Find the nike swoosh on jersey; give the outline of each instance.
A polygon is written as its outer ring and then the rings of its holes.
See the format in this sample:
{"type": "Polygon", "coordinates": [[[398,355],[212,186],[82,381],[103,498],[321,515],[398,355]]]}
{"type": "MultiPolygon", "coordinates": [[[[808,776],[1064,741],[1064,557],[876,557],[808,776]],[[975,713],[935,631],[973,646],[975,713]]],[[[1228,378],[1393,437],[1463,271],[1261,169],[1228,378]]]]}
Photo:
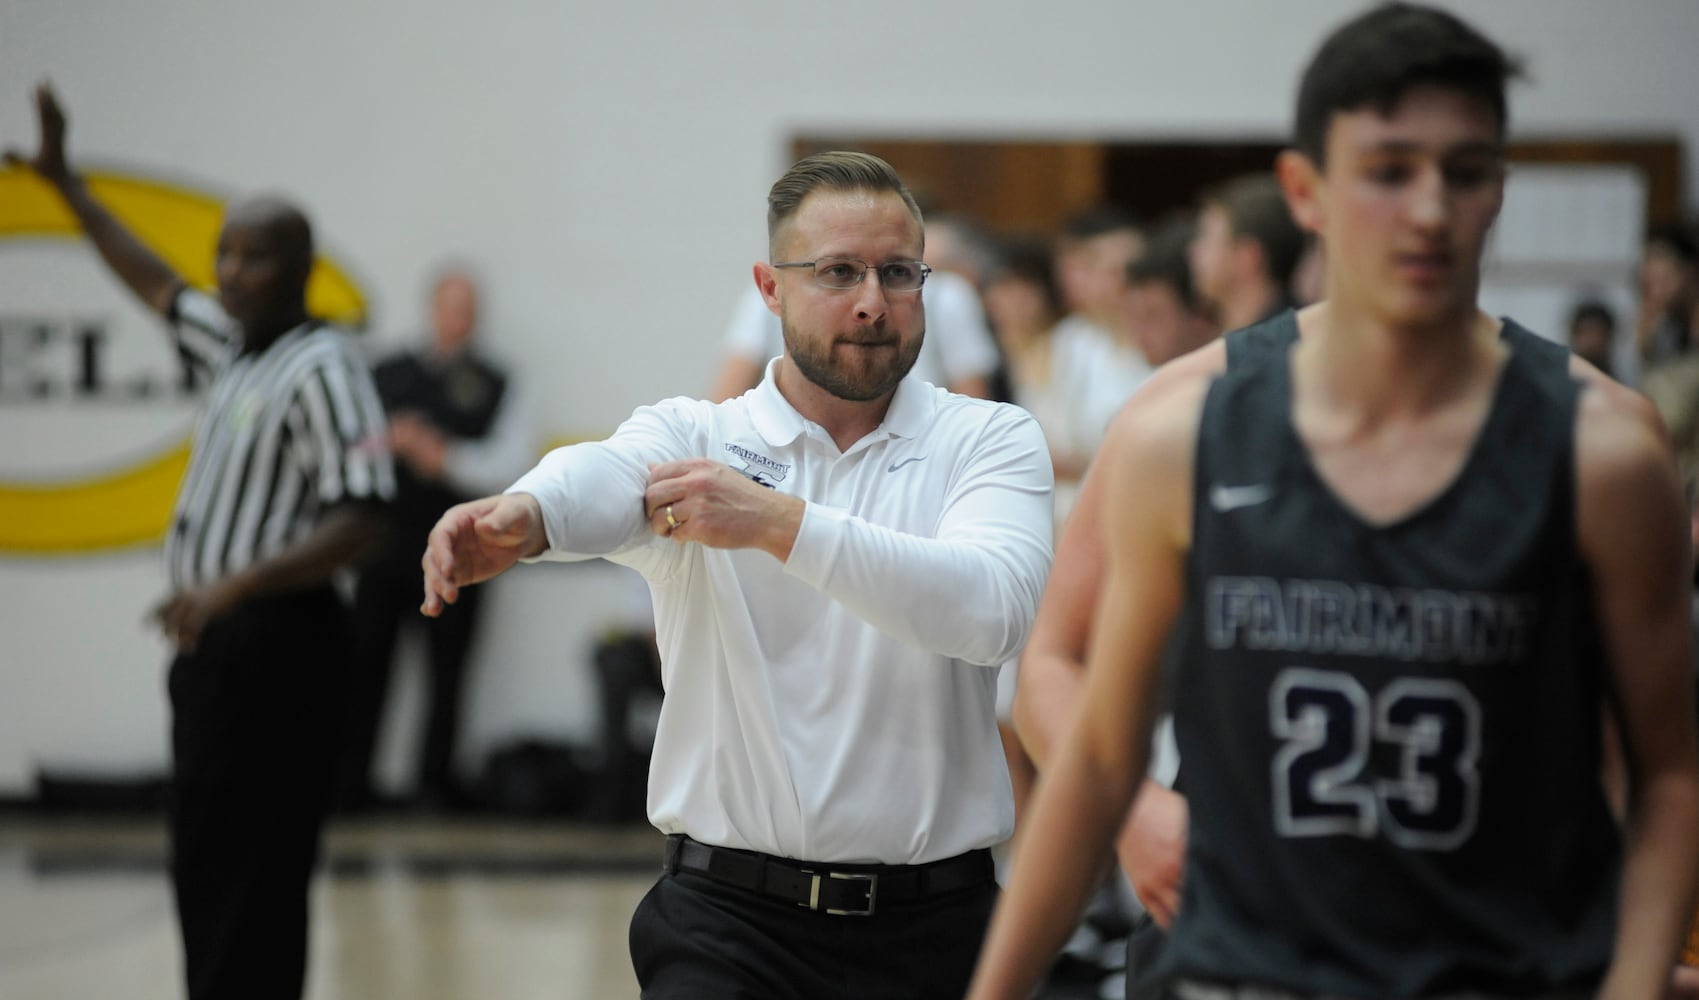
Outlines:
{"type": "Polygon", "coordinates": [[[1209,503],[1214,510],[1223,513],[1260,504],[1272,498],[1275,494],[1272,486],[1265,484],[1230,486],[1219,484],[1212,485],[1208,495],[1209,503]]]}
{"type": "Polygon", "coordinates": [[[908,464],[924,460],[927,456],[919,456],[904,459],[891,465],[888,469],[888,473],[893,473],[904,466],[908,464]]]}

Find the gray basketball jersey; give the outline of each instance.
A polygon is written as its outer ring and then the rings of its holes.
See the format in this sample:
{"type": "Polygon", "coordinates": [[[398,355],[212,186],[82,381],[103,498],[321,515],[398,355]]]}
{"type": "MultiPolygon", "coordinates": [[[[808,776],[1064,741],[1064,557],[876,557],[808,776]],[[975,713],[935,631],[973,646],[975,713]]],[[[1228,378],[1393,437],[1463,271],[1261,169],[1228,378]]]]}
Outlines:
{"type": "Polygon", "coordinates": [[[1298,330],[1290,312],[1230,338],[1228,369],[1206,395],[1197,450],[1193,547],[1187,565],[1187,604],[1175,636],[1182,655],[1172,680],[1191,825],[1182,907],[1165,964],[1180,975],[1361,997],[1413,997],[1466,989],[1513,993],[1597,983],[1609,959],[1621,846],[1598,781],[1604,671],[1587,574],[1577,548],[1573,439],[1580,386],[1567,374],[1568,350],[1507,321],[1504,338],[1510,349],[1488,416],[1459,475],[1433,500],[1392,525],[1369,524],[1344,504],[1319,477],[1293,427],[1289,354],[1298,330]]]}

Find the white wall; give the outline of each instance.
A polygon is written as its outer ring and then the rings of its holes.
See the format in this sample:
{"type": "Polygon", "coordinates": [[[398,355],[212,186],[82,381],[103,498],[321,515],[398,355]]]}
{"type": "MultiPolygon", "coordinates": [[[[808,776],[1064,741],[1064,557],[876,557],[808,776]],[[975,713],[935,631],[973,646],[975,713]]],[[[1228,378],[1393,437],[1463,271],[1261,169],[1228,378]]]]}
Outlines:
{"type": "MultiPolygon", "coordinates": [[[[712,4],[300,0],[261,5],[165,0],[0,0],[0,143],[33,142],[28,87],[50,75],[72,114],[71,150],[79,162],[183,179],[226,193],[285,190],[310,209],[322,238],[372,294],[380,340],[417,326],[422,277],[443,252],[478,261],[488,276],[488,339],[541,381],[544,427],[560,433],[608,430],[637,403],[707,386],[721,326],[763,240],[763,197],[797,131],[1010,138],[1265,137],[1284,135],[1296,75],[1325,28],[1363,5],[1349,0],[1270,5],[1252,0],[1193,0],[1184,4],[1089,0],[797,4],[791,0],[728,0],[712,4]]],[[[137,624],[161,584],[148,550],[106,558],[0,561],[0,795],[25,793],[36,764],[148,769],[164,762],[163,647],[137,624]]],[[[1699,4],[1685,0],[1505,0],[1457,7],[1530,60],[1534,80],[1513,94],[1515,131],[1528,136],[1673,134],[1699,141],[1699,4]]],[[[593,717],[580,671],[584,635],[618,605],[593,570],[528,570],[502,591],[474,697],[474,749],[522,726],[583,733],[593,717]]],[[[1687,190],[1699,192],[1699,160],[1688,157],[1687,190]]],[[[11,287],[0,268],[0,311],[11,287]]]]}

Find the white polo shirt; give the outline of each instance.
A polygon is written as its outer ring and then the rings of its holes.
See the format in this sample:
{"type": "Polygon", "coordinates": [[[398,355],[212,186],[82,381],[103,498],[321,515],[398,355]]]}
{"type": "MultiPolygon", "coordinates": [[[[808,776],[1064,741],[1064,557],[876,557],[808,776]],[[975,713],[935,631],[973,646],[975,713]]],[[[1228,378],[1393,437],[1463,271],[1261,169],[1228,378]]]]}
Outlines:
{"type": "Polygon", "coordinates": [[[996,674],[1024,645],[1051,565],[1051,472],[1048,449],[1035,421],[1016,407],[957,396],[910,376],[899,387],[883,424],[843,453],[822,428],[804,419],[778,392],[772,363],[762,384],[721,405],[678,397],[637,411],[608,441],[557,449],[511,488],[539,499],[553,558],[605,557],[641,571],[652,587],[665,689],[651,769],[647,813],[657,828],[713,844],[814,861],[924,863],[1004,841],[1014,829],[1012,795],[994,718],[996,674]],[[788,563],[759,550],[724,550],[663,539],[650,532],[642,501],[650,463],[706,456],[809,503],[788,563]]]}

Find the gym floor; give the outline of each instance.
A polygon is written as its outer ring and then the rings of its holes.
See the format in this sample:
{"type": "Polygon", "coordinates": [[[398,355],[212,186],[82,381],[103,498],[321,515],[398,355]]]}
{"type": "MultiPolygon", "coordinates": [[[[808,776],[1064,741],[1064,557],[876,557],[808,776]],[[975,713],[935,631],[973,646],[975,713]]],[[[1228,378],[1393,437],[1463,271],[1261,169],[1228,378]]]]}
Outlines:
{"type": "MultiPolygon", "coordinates": [[[[497,995],[508,1000],[637,997],[626,946],[629,917],[659,870],[664,841],[651,827],[401,817],[333,821],[313,893],[313,929],[306,1000],[444,1000],[497,995]]],[[[180,949],[166,867],[167,844],[159,817],[79,817],[0,814],[0,996],[10,1000],[47,1000],[107,996],[139,1000],[181,1000],[180,949]]]]}

